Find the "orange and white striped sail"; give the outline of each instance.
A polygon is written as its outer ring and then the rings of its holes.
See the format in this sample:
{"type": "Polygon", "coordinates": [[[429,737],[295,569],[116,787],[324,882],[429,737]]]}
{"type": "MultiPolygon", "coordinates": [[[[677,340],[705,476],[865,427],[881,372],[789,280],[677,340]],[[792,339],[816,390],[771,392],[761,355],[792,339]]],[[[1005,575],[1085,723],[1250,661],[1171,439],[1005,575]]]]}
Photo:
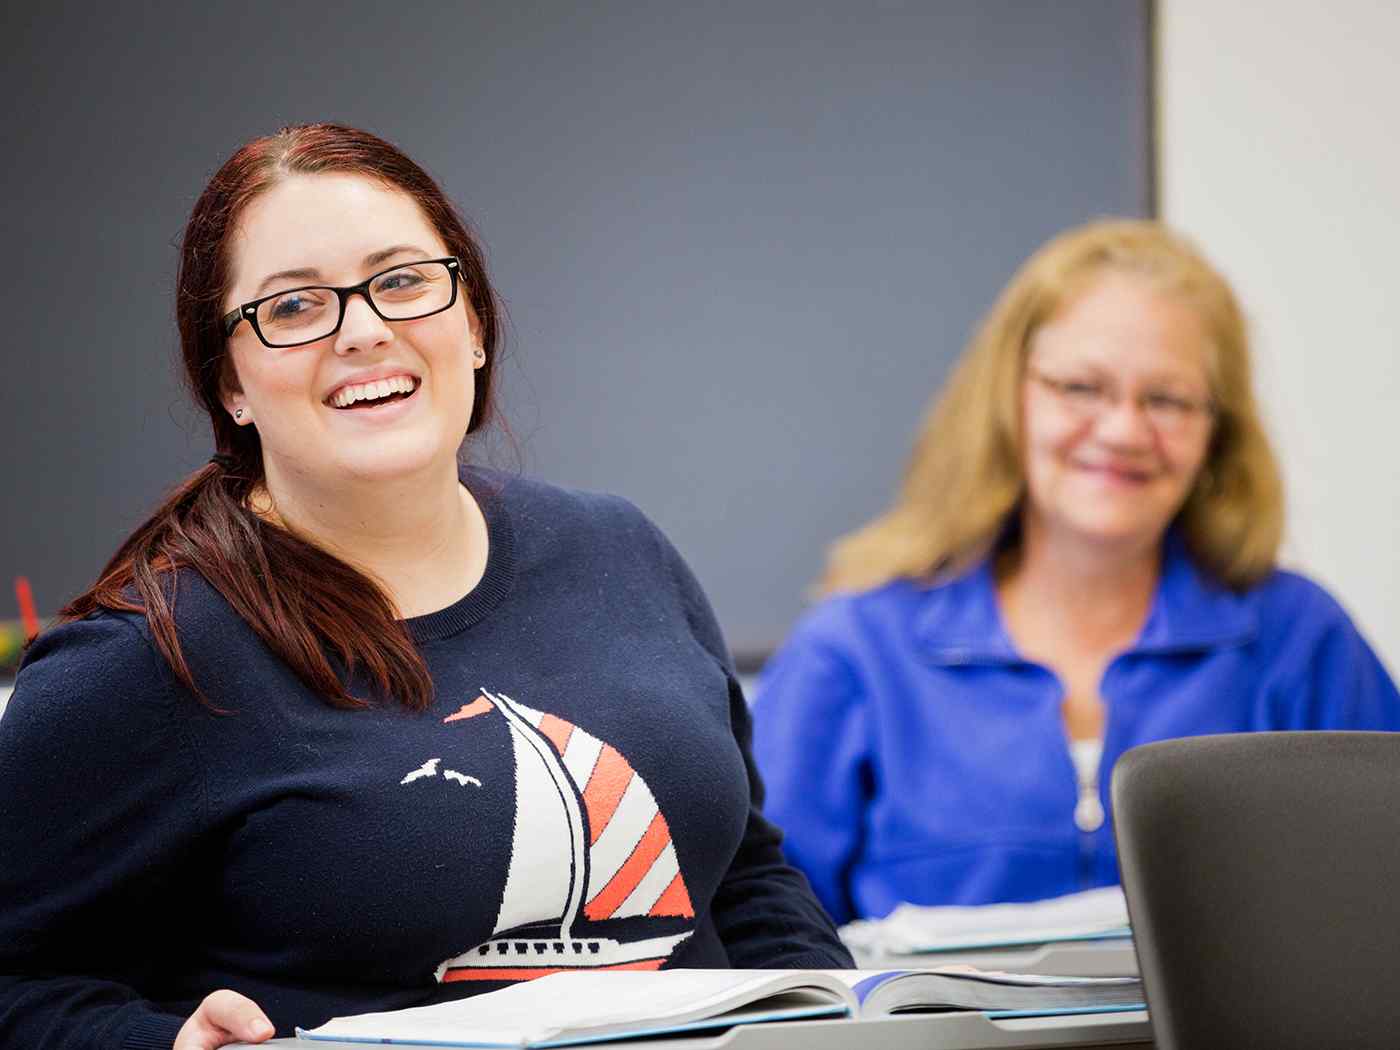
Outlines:
{"type": "Polygon", "coordinates": [[[680,870],[670,830],[648,785],[616,749],[568,721],[515,702],[516,709],[553,745],[575,785],[579,785],[588,822],[589,878],[583,914],[591,920],[640,916],[693,918],[694,911],[680,870]]]}

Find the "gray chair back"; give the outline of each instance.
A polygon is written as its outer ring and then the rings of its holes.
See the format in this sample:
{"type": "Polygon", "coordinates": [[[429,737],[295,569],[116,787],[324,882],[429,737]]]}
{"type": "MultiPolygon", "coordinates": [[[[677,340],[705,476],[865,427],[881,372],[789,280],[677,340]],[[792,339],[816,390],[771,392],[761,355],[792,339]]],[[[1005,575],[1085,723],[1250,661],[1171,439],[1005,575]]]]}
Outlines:
{"type": "Polygon", "coordinates": [[[1194,737],[1131,748],[1116,763],[1110,787],[1121,870],[1156,1045],[1162,1050],[1189,1048],[1400,1048],[1400,734],[1360,732],[1287,732],[1194,737]]]}

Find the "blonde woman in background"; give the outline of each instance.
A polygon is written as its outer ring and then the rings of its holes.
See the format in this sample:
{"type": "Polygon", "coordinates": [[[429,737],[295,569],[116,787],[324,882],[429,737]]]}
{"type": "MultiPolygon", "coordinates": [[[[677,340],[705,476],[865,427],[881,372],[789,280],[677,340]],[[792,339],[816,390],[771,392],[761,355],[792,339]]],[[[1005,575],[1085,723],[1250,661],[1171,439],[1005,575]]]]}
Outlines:
{"type": "Polygon", "coordinates": [[[1252,393],[1245,323],[1227,282],[1194,248],[1156,222],[1106,220],[1053,238],[1021,268],[993,308],[928,416],[897,500],[887,512],[834,546],[822,588],[827,598],[807,614],[765,670],[756,705],[756,755],[770,794],[766,812],[787,831],[786,849],[837,921],[886,915],[897,903],[970,904],[1038,899],[1118,881],[1114,841],[1105,810],[1111,765],[1131,745],[1181,735],[1275,729],[1400,728],[1400,694],[1338,603],[1313,582],[1275,567],[1284,518],[1281,483],[1252,393]]]}

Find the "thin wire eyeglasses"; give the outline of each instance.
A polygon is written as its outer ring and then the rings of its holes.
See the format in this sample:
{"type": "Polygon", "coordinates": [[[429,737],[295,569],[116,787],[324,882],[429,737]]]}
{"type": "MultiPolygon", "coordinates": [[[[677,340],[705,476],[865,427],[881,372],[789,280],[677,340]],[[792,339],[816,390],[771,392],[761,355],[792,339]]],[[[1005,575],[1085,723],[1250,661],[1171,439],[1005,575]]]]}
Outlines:
{"type": "Polygon", "coordinates": [[[242,304],[221,318],[225,336],[231,336],[240,321],[247,319],[260,341],[270,349],[282,349],[308,344],[334,334],[341,327],[350,296],[360,294],[377,316],[386,321],[414,320],[446,310],[455,304],[461,267],[457,256],[399,264],[377,273],[352,286],[340,287],[312,285],[283,290],[242,304]],[[330,310],[333,299],[337,309],[330,310]]]}
{"type": "MultiPolygon", "coordinates": [[[[1114,385],[1096,378],[1060,378],[1028,366],[1025,373],[1054,395],[1068,409],[1085,418],[1097,419],[1118,403],[1123,395],[1114,385]]],[[[1166,390],[1148,388],[1132,396],[1133,403],[1161,433],[1181,431],[1203,418],[1216,415],[1217,407],[1211,398],[1196,398],[1166,390]]]]}

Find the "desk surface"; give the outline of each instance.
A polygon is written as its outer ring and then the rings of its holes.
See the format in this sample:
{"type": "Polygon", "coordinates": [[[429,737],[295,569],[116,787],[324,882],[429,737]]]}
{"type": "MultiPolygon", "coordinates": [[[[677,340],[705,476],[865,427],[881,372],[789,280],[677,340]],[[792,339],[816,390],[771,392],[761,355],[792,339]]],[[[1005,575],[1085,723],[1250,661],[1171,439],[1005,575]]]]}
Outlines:
{"type": "MultiPolygon", "coordinates": [[[[790,1050],[799,1039],[803,1050],[838,1050],[858,1046],[863,1050],[1033,1050],[1055,1048],[1114,1046],[1151,1048],[1151,1027],[1144,1011],[993,1021],[976,1012],[915,1015],[867,1020],[839,1019],[741,1025],[710,1035],[640,1039],[594,1044],[599,1047],[614,1045],[626,1050],[790,1050]]],[[[260,1046],[282,1050],[365,1050],[366,1043],[313,1041],[293,1039],[274,1039],[260,1046]]],[[[231,1050],[256,1050],[253,1044],[232,1044],[231,1050]]],[[[416,1050],[412,1044],[396,1044],[400,1050],[416,1050]]],[[[417,1050],[441,1050],[422,1046],[417,1050]]]]}

